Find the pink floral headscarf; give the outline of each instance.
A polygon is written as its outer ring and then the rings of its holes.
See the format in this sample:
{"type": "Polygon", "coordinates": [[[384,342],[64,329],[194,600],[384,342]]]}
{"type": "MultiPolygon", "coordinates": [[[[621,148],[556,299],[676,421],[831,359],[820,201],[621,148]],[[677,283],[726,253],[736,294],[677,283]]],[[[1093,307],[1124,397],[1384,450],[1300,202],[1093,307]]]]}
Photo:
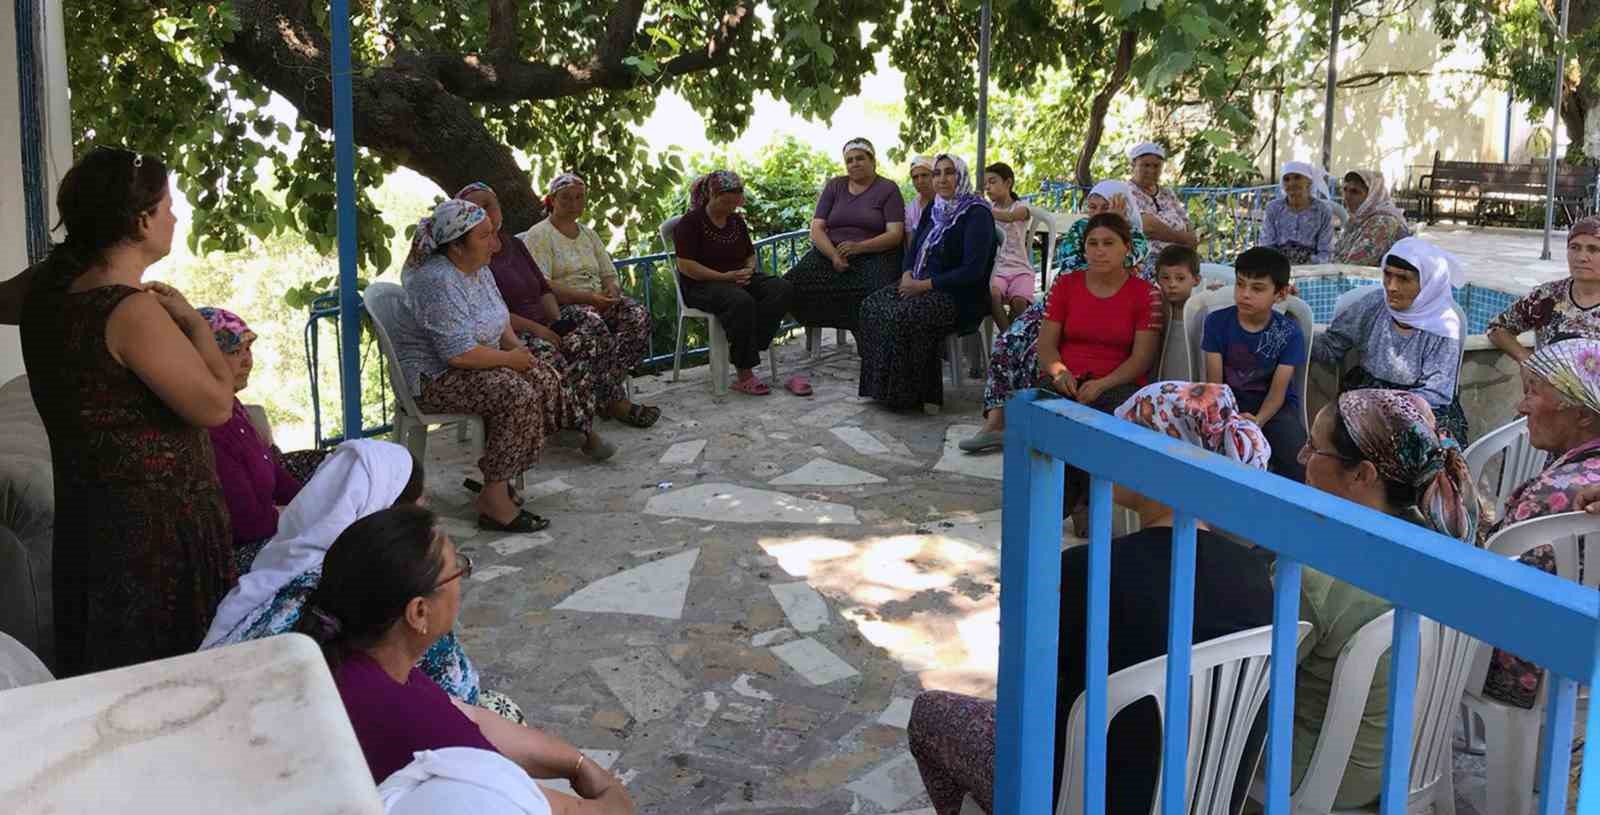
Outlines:
{"type": "Polygon", "coordinates": [[[738,190],[742,190],[744,186],[741,178],[731,170],[716,170],[697,178],[690,187],[690,210],[702,208],[719,193],[738,190]]]}
{"type": "Polygon", "coordinates": [[[196,310],[206,320],[212,330],[219,349],[224,353],[232,353],[256,339],[257,335],[238,315],[225,309],[214,307],[203,307],[196,310]]]}
{"type": "Polygon", "coordinates": [[[1119,418],[1195,445],[1251,467],[1265,470],[1271,455],[1271,448],[1259,427],[1251,421],[1241,418],[1233,392],[1227,385],[1172,381],[1164,381],[1145,386],[1117,408],[1114,414],[1119,418]]]}
{"type": "Polygon", "coordinates": [[[1600,340],[1573,338],[1549,344],[1534,352],[1523,364],[1528,371],[1548,383],[1566,404],[1585,408],[1600,415],[1600,340]]]}

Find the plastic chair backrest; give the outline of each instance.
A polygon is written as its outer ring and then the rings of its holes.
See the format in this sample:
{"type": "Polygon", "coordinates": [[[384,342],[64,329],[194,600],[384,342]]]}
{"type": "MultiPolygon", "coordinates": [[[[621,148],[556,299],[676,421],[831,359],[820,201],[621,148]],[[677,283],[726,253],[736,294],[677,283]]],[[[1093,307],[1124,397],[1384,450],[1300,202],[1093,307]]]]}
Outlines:
{"type": "MultiPolygon", "coordinates": [[[[659,230],[664,246],[669,253],[675,253],[675,244],[674,231],[683,216],[674,216],[661,223],[659,230]]],[[[686,310],[681,284],[681,276],[678,272],[675,259],[672,265],[672,276],[679,312],[681,313],[686,310]]]]}
{"type": "MultiPolygon", "coordinates": [[[[1190,714],[1186,812],[1190,815],[1229,815],[1232,794],[1251,730],[1268,690],[1272,626],[1268,625],[1195,644],[1191,651],[1190,714]]],[[[1129,705],[1150,696],[1164,712],[1166,685],[1166,659],[1163,655],[1113,673],[1107,680],[1108,722],[1129,705]]],[[[1080,694],[1071,708],[1062,760],[1062,788],[1055,815],[1080,815],[1083,810],[1085,747],[1085,696],[1080,694]]],[[[1297,643],[1312,631],[1310,622],[1299,622],[1297,643]]],[[[1151,813],[1159,812],[1159,782],[1151,813]]]]}
{"type": "Polygon", "coordinates": [[[387,364],[391,387],[401,408],[413,417],[423,416],[415,401],[415,396],[411,393],[393,343],[389,329],[398,325],[403,310],[409,308],[405,291],[400,285],[387,282],[373,282],[368,284],[363,295],[363,302],[372,324],[377,341],[387,364]]]}
{"type": "MultiPolygon", "coordinates": [[[[1365,625],[1345,643],[1334,669],[1328,704],[1305,775],[1290,797],[1294,811],[1330,812],[1349,761],[1356,734],[1362,720],[1380,658],[1392,645],[1394,612],[1389,611],[1365,625]]],[[[1477,642],[1464,634],[1425,617],[1419,620],[1419,667],[1413,707],[1413,725],[1408,791],[1413,797],[1441,783],[1444,773],[1453,771],[1451,737],[1477,642]]]]}
{"type": "Polygon", "coordinates": [[[1485,434],[1467,448],[1464,455],[1475,486],[1479,488],[1480,495],[1492,501],[1497,517],[1502,517],[1511,492],[1541,471],[1547,463],[1549,454],[1532,446],[1526,418],[1520,417],[1485,434]],[[1501,470],[1492,487],[1484,485],[1487,468],[1497,455],[1501,455],[1501,470]]]}
{"type": "Polygon", "coordinates": [[[20,642],[4,632],[0,632],[0,691],[53,681],[54,677],[40,659],[29,649],[20,642]]]}
{"type": "Polygon", "coordinates": [[[1030,206],[1031,217],[1029,233],[1046,233],[1045,253],[1041,263],[1041,292],[1048,291],[1051,282],[1058,242],[1076,221],[1089,217],[1082,213],[1066,213],[1030,206]]]}

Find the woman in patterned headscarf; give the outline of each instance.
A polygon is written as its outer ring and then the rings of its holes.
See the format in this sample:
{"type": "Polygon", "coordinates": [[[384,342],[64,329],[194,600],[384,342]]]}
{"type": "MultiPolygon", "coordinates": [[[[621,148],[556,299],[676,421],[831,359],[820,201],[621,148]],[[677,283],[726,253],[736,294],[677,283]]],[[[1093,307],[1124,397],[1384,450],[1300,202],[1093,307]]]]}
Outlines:
{"type": "MultiPolygon", "coordinates": [[[[1526,417],[1530,444],[1552,456],[1544,470],[1514,490],[1507,499],[1505,514],[1488,530],[1491,536],[1505,527],[1528,519],[1580,510],[1578,493],[1588,487],[1600,487],[1600,339],[1570,339],[1543,346],[1522,364],[1524,396],[1516,409],[1526,417]]],[[[1531,708],[1538,695],[1541,669],[1508,653],[1495,650],[1483,691],[1487,696],[1525,708],[1531,708]]],[[[1528,550],[1519,560],[1553,574],[1556,567],[1553,548],[1547,545],[1528,550]]]]}
{"type": "Polygon", "coordinates": [[[1402,210],[1394,204],[1382,174],[1374,170],[1357,169],[1344,174],[1341,189],[1345,207],[1351,214],[1341,229],[1333,250],[1333,262],[1376,267],[1397,241],[1410,235],[1402,210]]]}
{"type": "MultiPolygon", "coordinates": [[[[1142,529],[1112,542],[1108,650],[1109,670],[1114,672],[1166,653],[1172,559],[1173,509],[1118,485],[1114,501],[1138,513],[1142,529]]],[[[968,793],[986,810],[992,809],[994,754],[994,701],[931,690],[916,697],[907,730],[910,751],[917,763],[935,813],[957,815],[968,793]]],[[[1234,396],[1226,385],[1168,381],[1145,386],[1114,411],[1119,418],[1218,454],[1245,467],[1264,469],[1271,452],[1258,426],[1239,415],[1234,396]]],[[[1193,642],[1199,643],[1272,622],[1272,587],[1265,562],[1253,552],[1218,535],[1201,522],[1196,533],[1193,642]]],[[[1145,700],[1122,711],[1109,723],[1107,765],[1117,769],[1106,778],[1107,812],[1149,812],[1159,767],[1161,723],[1154,700],[1145,700]]],[[[1068,714],[1083,690],[1087,629],[1087,546],[1072,546],[1061,554],[1062,581],[1056,704],[1056,755],[1061,756],[1068,714]]]]}
{"type": "Polygon", "coordinates": [[[975,193],[965,161],[950,154],[939,154],[934,163],[935,201],[916,231],[911,247],[904,257],[903,270],[898,286],[886,286],[864,300],[861,309],[861,363],[858,395],[878,400],[895,409],[943,405],[940,351],[946,335],[975,329],[989,309],[988,278],[995,249],[994,220],[987,200],[975,193]]]}
{"type": "MultiPolygon", "coordinates": [[[[762,351],[768,351],[792,300],[792,285],[787,281],[758,271],[757,255],[745,221],[737,210],[745,203],[742,179],[730,170],[716,170],[697,179],[690,187],[690,209],[678,220],[672,234],[684,304],[714,314],[727,336],[731,361],[737,372],[732,391],[758,397],[770,394],[770,386],[754,374],[762,351]]],[[[797,395],[810,395],[810,386],[801,375],[790,378],[788,388],[797,395]]]]}
{"type": "MultiPolygon", "coordinates": [[[[1427,528],[1468,545],[1481,546],[1478,499],[1458,444],[1437,431],[1433,411],[1423,398],[1410,391],[1367,389],[1347,392],[1318,413],[1300,457],[1308,485],[1427,528]]],[[[1347,642],[1360,628],[1393,608],[1387,601],[1307,567],[1301,577],[1301,618],[1315,625],[1302,650],[1311,649],[1297,668],[1291,789],[1298,785],[1308,765],[1330,697],[1335,664],[1347,642]]],[[[1335,802],[1337,809],[1364,807],[1377,800],[1381,785],[1389,670],[1380,664],[1335,802]]]]}
{"type": "MultiPolygon", "coordinates": [[[[532,532],[548,527],[548,520],[523,510],[509,483],[534,465],[548,435],[564,429],[585,429],[573,425],[581,415],[560,372],[535,356],[511,327],[508,309],[486,264],[500,245],[486,210],[468,201],[452,198],[441,203],[417,225],[413,248],[402,275],[407,301],[393,326],[387,326],[404,382],[424,412],[478,415],[484,422],[484,452],[478,463],[484,480],[476,501],[479,528],[493,531],[532,532]]],[[[606,453],[592,443],[584,448],[593,457],[606,453]]]]}
{"type": "Polygon", "coordinates": [[[810,225],[810,238],[814,245],[783,278],[795,288],[791,310],[797,322],[808,327],[832,327],[855,331],[861,303],[873,291],[894,281],[900,270],[906,219],[904,201],[897,184],[877,174],[875,150],[869,140],[857,138],[842,148],[846,174],[829,180],[822,189],[810,225]]]}

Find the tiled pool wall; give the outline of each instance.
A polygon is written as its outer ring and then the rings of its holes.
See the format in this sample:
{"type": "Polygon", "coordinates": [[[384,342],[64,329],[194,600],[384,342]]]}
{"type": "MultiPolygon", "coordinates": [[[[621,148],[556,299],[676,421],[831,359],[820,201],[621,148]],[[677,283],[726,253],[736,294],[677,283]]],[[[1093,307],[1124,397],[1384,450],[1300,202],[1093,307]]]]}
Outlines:
{"type": "MultiPolygon", "coordinates": [[[[1311,306],[1316,324],[1331,323],[1335,304],[1339,296],[1352,289],[1380,285],[1381,279],[1347,275],[1328,275],[1324,276],[1294,278],[1300,297],[1311,306]]],[[[1472,335],[1484,335],[1488,323],[1517,299],[1517,295],[1472,284],[1452,289],[1454,298],[1467,316],[1467,334],[1472,335]]]]}

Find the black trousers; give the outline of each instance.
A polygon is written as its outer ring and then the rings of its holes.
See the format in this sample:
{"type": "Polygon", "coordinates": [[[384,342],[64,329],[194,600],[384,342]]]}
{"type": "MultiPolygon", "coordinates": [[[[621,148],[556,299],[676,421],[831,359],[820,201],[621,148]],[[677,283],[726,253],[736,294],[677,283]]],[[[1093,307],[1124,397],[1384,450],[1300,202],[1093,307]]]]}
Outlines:
{"type": "Polygon", "coordinates": [[[714,314],[720,322],[729,340],[731,361],[737,369],[753,369],[760,364],[760,352],[768,348],[785,314],[789,311],[792,294],[792,285],[783,279],[756,273],[744,287],[733,283],[699,281],[683,278],[682,289],[685,303],[690,306],[714,314]]]}
{"type": "MultiPolygon", "coordinates": [[[[1299,454],[1307,439],[1307,429],[1304,425],[1299,403],[1284,405],[1261,429],[1272,450],[1268,468],[1271,472],[1301,483],[1305,481],[1305,467],[1299,463],[1299,454]]],[[[1258,411],[1265,395],[1257,397],[1253,394],[1237,399],[1240,411],[1254,413],[1258,411]]]]}

